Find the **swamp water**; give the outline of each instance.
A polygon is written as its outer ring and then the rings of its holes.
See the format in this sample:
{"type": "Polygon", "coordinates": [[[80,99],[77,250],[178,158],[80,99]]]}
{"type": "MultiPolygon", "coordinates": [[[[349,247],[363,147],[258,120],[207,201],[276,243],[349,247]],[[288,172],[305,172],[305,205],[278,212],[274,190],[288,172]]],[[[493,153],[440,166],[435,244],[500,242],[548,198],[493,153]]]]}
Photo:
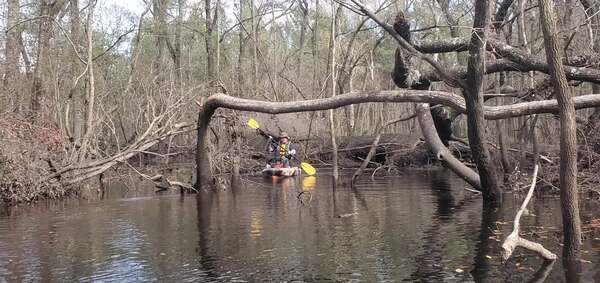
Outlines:
{"type": "MultiPolygon", "coordinates": [[[[500,210],[482,213],[481,199],[463,189],[467,185],[447,171],[407,171],[397,177],[361,180],[356,190],[344,187],[333,190],[328,175],[296,181],[292,179],[277,183],[257,178],[245,179],[239,187],[213,193],[181,197],[177,194],[154,194],[154,187],[149,186],[137,193],[127,192],[115,185],[110,186],[103,200],[69,200],[58,202],[42,202],[31,206],[11,207],[0,212],[0,281],[110,281],[229,282],[288,281],[329,282],[334,281],[391,282],[412,281],[435,282],[521,282],[542,277],[546,270],[548,282],[600,282],[600,234],[588,231],[584,243],[584,263],[567,269],[560,260],[544,271],[541,260],[534,254],[518,248],[512,259],[505,263],[500,260],[500,240],[510,232],[514,215],[523,197],[506,193],[504,206],[500,210]]],[[[559,199],[553,196],[534,197],[521,223],[524,237],[541,242],[553,252],[561,252],[559,229],[561,222],[559,199]]],[[[599,202],[583,201],[581,205],[583,223],[600,216],[599,202]]]]}

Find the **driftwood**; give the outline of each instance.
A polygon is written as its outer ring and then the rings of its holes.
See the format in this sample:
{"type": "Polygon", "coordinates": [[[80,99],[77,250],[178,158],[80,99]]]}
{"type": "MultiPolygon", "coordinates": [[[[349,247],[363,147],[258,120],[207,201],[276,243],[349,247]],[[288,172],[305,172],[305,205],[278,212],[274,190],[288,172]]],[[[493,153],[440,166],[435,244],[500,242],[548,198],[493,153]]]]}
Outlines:
{"type": "Polygon", "coordinates": [[[198,191],[195,189],[189,184],[176,181],[172,181],[162,175],[155,175],[157,176],[149,177],[148,179],[154,182],[156,187],[161,191],[164,190],[174,189],[187,190],[188,192],[193,191],[197,193],[198,191]]]}
{"type": "Polygon", "coordinates": [[[157,192],[171,189],[175,189],[179,188],[183,192],[185,191],[190,192],[194,191],[195,193],[199,192],[189,184],[176,181],[172,181],[168,179],[168,178],[164,176],[159,174],[151,177],[145,174],[144,174],[128,163],[126,163],[134,172],[143,178],[147,180],[152,181],[158,190],[157,192]]]}
{"type": "Polygon", "coordinates": [[[184,191],[190,192],[194,191],[195,193],[199,192],[189,184],[176,181],[172,181],[168,179],[168,178],[164,176],[159,174],[151,177],[145,174],[144,174],[128,163],[126,163],[133,171],[143,178],[147,180],[152,181],[158,190],[157,192],[171,189],[175,189],[179,188],[183,194],[184,191]]]}
{"type": "Polygon", "coordinates": [[[541,244],[530,241],[520,237],[520,219],[524,212],[533,194],[536,184],[537,177],[539,166],[536,164],[534,168],[533,176],[531,185],[527,195],[515,217],[513,226],[513,230],[505,240],[502,245],[503,250],[502,255],[503,259],[506,260],[511,256],[514,251],[516,247],[522,247],[538,253],[542,258],[549,260],[553,260],[558,259],[556,255],[543,247],[541,244]]]}
{"type": "Polygon", "coordinates": [[[352,212],[354,213],[341,214],[336,217],[338,218],[346,218],[358,215],[358,212],[352,212]]]}

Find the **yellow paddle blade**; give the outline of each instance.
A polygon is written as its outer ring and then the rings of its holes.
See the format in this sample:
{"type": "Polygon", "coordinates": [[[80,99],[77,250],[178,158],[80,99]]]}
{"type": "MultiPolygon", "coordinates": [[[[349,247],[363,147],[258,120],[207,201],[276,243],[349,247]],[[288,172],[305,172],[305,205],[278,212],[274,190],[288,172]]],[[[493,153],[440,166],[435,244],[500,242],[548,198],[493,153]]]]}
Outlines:
{"type": "Polygon", "coordinates": [[[304,172],[310,176],[316,174],[316,169],[311,165],[305,162],[302,162],[300,165],[300,166],[304,172]]]}
{"type": "Polygon", "coordinates": [[[259,129],[260,127],[259,123],[254,119],[250,119],[247,124],[248,124],[249,127],[253,129],[259,129]]]}
{"type": "Polygon", "coordinates": [[[314,176],[309,176],[304,178],[303,179],[302,183],[303,191],[313,191],[316,186],[316,177],[314,176]]]}

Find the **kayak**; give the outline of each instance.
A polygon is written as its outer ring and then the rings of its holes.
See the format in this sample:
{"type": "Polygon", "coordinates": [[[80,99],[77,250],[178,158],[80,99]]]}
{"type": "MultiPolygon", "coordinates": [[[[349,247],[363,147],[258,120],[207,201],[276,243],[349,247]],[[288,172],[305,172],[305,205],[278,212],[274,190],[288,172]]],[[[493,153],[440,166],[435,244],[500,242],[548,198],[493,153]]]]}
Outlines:
{"type": "Polygon", "coordinates": [[[276,177],[290,177],[297,176],[300,174],[300,170],[296,167],[291,167],[293,168],[266,168],[262,170],[262,174],[265,178],[276,177]]]}

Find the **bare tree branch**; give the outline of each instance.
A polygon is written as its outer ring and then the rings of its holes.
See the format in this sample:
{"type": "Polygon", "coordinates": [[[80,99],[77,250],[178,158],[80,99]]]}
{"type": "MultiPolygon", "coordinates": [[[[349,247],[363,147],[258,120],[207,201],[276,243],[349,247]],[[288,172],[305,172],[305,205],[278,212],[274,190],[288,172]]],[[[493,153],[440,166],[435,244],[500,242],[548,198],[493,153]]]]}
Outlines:
{"type": "Polygon", "coordinates": [[[516,247],[522,247],[536,252],[545,259],[550,260],[556,260],[557,256],[553,253],[543,247],[541,244],[530,241],[520,237],[520,219],[524,212],[533,194],[535,188],[539,166],[536,163],[533,174],[532,182],[527,195],[515,217],[513,225],[513,230],[509,236],[505,240],[502,245],[503,250],[502,255],[503,259],[506,260],[512,255],[516,247]]]}

